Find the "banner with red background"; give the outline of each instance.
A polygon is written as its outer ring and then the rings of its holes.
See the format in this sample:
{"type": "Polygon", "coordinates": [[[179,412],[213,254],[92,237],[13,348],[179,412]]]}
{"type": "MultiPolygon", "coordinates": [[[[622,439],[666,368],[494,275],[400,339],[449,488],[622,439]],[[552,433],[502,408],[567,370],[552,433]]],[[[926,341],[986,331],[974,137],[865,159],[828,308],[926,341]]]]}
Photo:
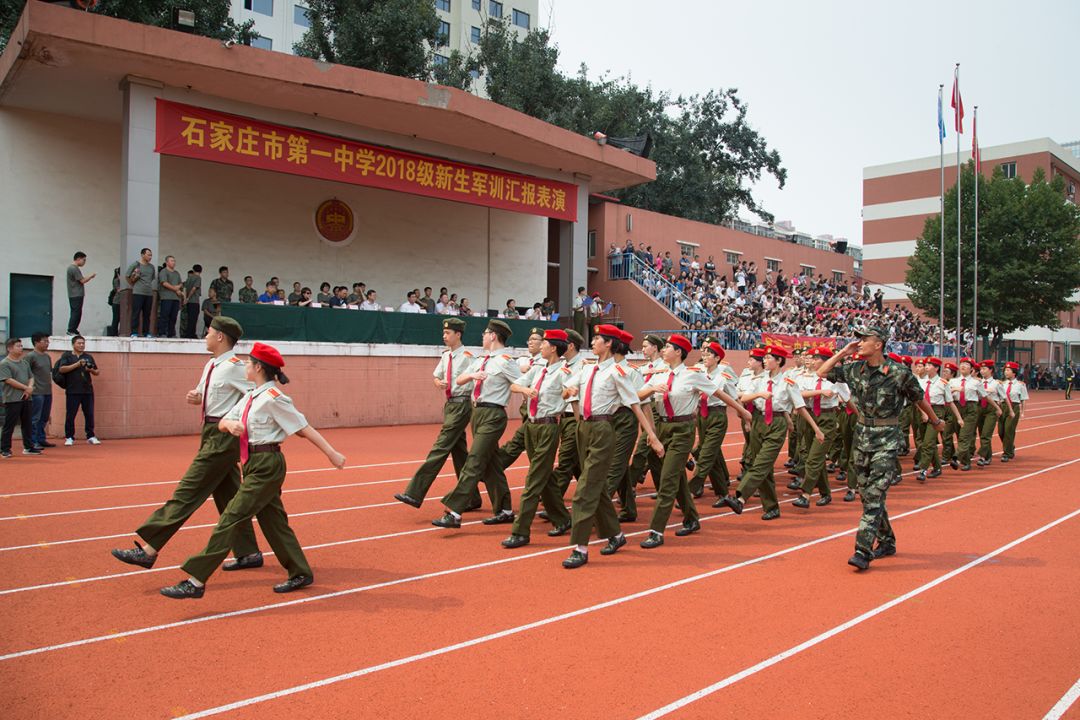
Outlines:
{"type": "Polygon", "coordinates": [[[156,151],[163,154],[360,185],[571,221],[577,220],[577,187],[572,184],[461,163],[348,140],[300,129],[272,124],[216,111],[157,99],[156,151]]]}
{"type": "Polygon", "coordinates": [[[783,347],[789,350],[814,348],[823,346],[835,351],[836,347],[836,339],[810,336],[773,333],[762,333],[762,342],[766,345],[776,347],[783,347]]]}

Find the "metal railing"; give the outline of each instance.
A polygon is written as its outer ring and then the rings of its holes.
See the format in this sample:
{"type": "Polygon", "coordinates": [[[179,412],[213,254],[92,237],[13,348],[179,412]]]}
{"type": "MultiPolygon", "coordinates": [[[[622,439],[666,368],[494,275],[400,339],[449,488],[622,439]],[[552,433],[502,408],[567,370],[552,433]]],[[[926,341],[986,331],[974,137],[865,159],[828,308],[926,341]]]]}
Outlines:
{"type": "Polygon", "coordinates": [[[687,323],[710,322],[714,320],[713,314],[703,309],[695,310],[693,300],[656,270],[650,267],[634,254],[629,253],[608,256],[608,280],[630,280],[636,283],[678,318],[687,323]]]}

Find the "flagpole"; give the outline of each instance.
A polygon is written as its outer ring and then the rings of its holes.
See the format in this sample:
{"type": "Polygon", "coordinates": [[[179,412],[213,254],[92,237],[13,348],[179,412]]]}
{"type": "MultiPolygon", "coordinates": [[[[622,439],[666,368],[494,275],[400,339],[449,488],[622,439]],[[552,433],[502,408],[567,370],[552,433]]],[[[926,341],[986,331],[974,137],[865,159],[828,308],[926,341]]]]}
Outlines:
{"type": "Polygon", "coordinates": [[[940,198],[940,229],[941,233],[939,257],[940,262],[939,281],[939,336],[938,353],[940,357],[944,357],[944,303],[945,281],[945,239],[944,216],[944,167],[943,152],[944,130],[942,115],[943,91],[943,84],[939,84],[938,108],[940,172],[941,191],[940,198]]]}
{"type": "Polygon", "coordinates": [[[974,199],[975,208],[974,213],[974,274],[973,307],[973,329],[975,338],[974,353],[974,359],[978,362],[980,353],[978,330],[978,277],[979,249],[978,203],[979,173],[977,138],[977,114],[978,106],[974,106],[973,111],[973,166],[975,170],[974,199]]]}
{"type": "MultiPolygon", "coordinates": [[[[956,356],[958,360],[961,356],[962,334],[961,326],[962,320],[962,271],[961,248],[962,243],[961,230],[961,178],[960,155],[960,127],[958,121],[955,127],[956,131],[957,205],[957,294],[956,341],[956,356]]],[[[954,74],[954,93],[958,95],[958,85],[959,63],[956,63],[954,74]]]]}

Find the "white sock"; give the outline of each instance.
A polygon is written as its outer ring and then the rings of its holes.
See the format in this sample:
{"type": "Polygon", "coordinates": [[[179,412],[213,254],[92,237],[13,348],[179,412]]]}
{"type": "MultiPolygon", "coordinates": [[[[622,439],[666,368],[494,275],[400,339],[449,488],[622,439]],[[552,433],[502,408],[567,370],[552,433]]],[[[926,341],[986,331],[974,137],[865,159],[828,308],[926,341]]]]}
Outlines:
{"type": "Polygon", "coordinates": [[[577,545],[576,548],[577,551],[583,554],[588,554],[588,546],[586,545],[577,545]]]}
{"type": "Polygon", "coordinates": [[[456,520],[460,520],[462,516],[458,513],[452,510],[448,510],[449,514],[451,514],[456,520]]]}
{"type": "Polygon", "coordinates": [[[200,581],[193,577],[189,576],[189,580],[195,587],[199,588],[204,587],[204,583],[200,581]]]}

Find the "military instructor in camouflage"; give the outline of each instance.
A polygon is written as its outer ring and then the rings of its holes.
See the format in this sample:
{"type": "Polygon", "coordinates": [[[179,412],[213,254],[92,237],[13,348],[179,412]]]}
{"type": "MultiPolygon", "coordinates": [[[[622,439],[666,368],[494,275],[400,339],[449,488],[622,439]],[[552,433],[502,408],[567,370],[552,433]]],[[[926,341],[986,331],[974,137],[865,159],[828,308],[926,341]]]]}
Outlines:
{"type": "Polygon", "coordinates": [[[917,405],[939,430],[944,425],[926,401],[921,387],[911,370],[903,364],[890,360],[883,355],[889,333],[880,327],[861,327],[854,332],[858,338],[819,367],[818,376],[834,382],[846,382],[851,390],[852,400],[858,412],[851,466],[863,504],[863,513],[856,536],[855,553],[847,562],[859,570],[868,569],[871,560],[892,555],[896,552],[895,539],[886,508],[886,495],[897,464],[897,457],[901,444],[899,416],[906,404],[917,405]],[[845,359],[857,353],[861,359],[841,364],[845,359]]]}

